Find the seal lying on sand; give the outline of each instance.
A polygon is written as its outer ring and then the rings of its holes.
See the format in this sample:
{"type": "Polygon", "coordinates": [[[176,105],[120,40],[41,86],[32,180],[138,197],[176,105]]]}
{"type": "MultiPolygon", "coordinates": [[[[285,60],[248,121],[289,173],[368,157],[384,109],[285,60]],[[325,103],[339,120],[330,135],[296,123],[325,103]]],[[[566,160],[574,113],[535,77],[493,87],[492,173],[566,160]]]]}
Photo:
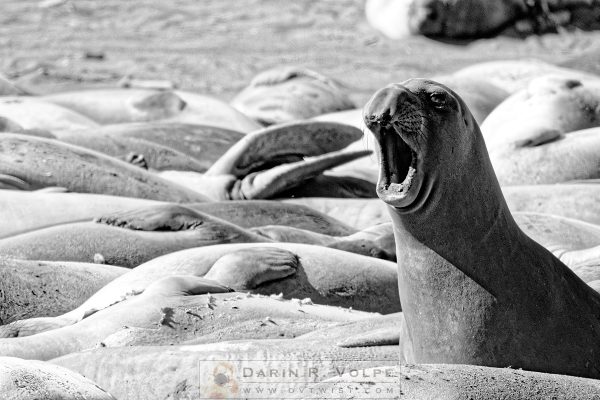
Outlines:
{"type": "Polygon", "coordinates": [[[2,295],[2,302],[0,306],[0,337],[13,336],[3,325],[19,319],[38,317],[52,317],[69,311],[79,306],[98,290],[128,270],[124,268],[104,265],[64,262],[32,261],[26,260],[0,259],[0,291],[2,295]]]}
{"type": "MultiPolygon", "coordinates": [[[[250,289],[254,292],[264,294],[275,294],[284,293],[285,298],[311,298],[315,303],[355,308],[359,310],[389,313],[400,311],[395,263],[319,246],[289,243],[242,243],[211,246],[184,250],[156,258],[131,270],[121,278],[115,280],[105,286],[79,307],[54,319],[54,327],[70,325],[79,321],[94,310],[102,310],[125,298],[142,293],[150,284],[164,277],[181,274],[210,278],[218,282],[227,282],[236,289],[250,289]],[[247,272],[259,265],[265,273],[255,275],[258,279],[249,279],[247,272]],[[272,275],[271,270],[276,271],[280,279],[266,284],[272,275]],[[288,271],[287,278],[282,280],[278,271],[288,271]]],[[[29,333],[35,331],[36,319],[18,322],[22,325],[27,324],[29,333]]],[[[46,321],[39,331],[47,330],[46,321]]]]}
{"type": "Polygon", "coordinates": [[[365,122],[380,144],[381,174],[377,189],[379,197],[388,204],[393,223],[399,257],[399,284],[406,325],[406,338],[412,342],[405,353],[407,360],[416,362],[459,363],[504,367],[511,366],[531,370],[596,378],[600,378],[600,295],[588,286],[548,251],[525,235],[514,221],[506,205],[489,159],[481,132],[463,101],[451,90],[433,81],[414,79],[401,84],[393,84],[377,92],[365,107],[365,122]]]}
{"type": "Polygon", "coordinates": [[[82,222],[63,224],[25,233],[0,240],[0,254],[21,259],[57,261],[98,262],[130,268],[135,267],[154,258],[183,249],[229,243],[285,242],[313,244],[340,249],[359,254],[395,261],[395,249],[390,248],[393,243],[385,240],[384,235],[391,239],[391,230],[382,234],[366,235],[359,232],[351,236],[332,236],[281,225],[271,225],[250,229],[246,229],[187,207],[172,204],[145,208],[128,213],[109,214],[96,219],[95,222],[82,222]]]}
{"type": "Polygon", "coordinates": [[[560,139],[562,135],[572,132],[594,127],[600,126],[600,78],[594,79],[581,80],[552,75],[548,75],[531,80],[527,88],[514,94],[493,110],[481,125],[481,130],[490,153],[504,147],[515,147],[534,146],[560,139]]]}
{"type": "Polygon", "coordinates": [[[222,101],[207,96],[181,91],[163,91],[144,89],[98,89],[58,93],[41,97],[45,101],[60,105],[75,111],[101,124],[113,124],[129,122],[165,121],[185,123],[211,125],[243,132],[250,132],[260,128],[260,125],[222,101]]]}
{"type": "Polygon", "coordinates": [[[85,129],[99,126],[96,122],[68,108],[44,101],[37,97],[21,96],[23,97],[0,97],[0,116],[7,118],[26,129],[38,129],[51,131],[56,130],[85,129]]]}
{"type": "Polygon", "coordinates": [[[78,400],[82,399],[95,400],[116,400],[113,396],[106,392],[93,382],[69,369],[48,363],[38,361],[24,360],[12,357],[0,357],[0,391],[3,399],[20,400],[54,399],[61,400],[78,400]]]}
{"type": "MultiPolygon", "coordinates": [[[[180,398],[211,397],[209,390],[200,394],[198,381],[207,382],[213,375],[213,367],[220,366],[235,368],[242,365],[255,366],[255,371],[272,369],[277,370],[306,371],[307,367],[315,366],[325,377],[336,373],[334,368],[345,369],[358,369],[384,365],[391,366],[398,364],[397,346],[385,346],[350,348],[341,348],[320,340],[280,339],[278,340],[251,340],[181,346],[138,346],[115,348],[100,348],[80,353],[74,353],[51,361],[51,363],[65,367],[89,377],[121,398],[135,400],[180,398]],[[224,360],[216,363],[212,360],[224,360]]],[[[276,387],[277,393],[288,393],[289,388],[295,387],[307,389],[313,387],[312,382],[308,387],[304,382],[296,386],[278,377],[269,382],[268,388],[276,387]]],[[[202,387],[203,391],[217,386],[211,384],[202,387]]],[[[225,392],[223,398],[232,393],[225,392]]],[[[296,382],[303,378],[294,378],[296,382]]],[[[240,383],[246,378],[239,378],[240,383]]]]}
{"type": "Polygon", "coordinates": [[[288,66],[275,68],[263,72],[254,77],[248,86],[231,101],[232,106],[263,125],[268,125],[306,119],[326,113],[350,109],[356,107],[338,82],[315,71],[300,67],[288,66]]]}
{"type": "MultiPolygon", "coordinates": [[[[199,338],[205,335],[211,336],[213,341],[227,340],[295,337],[319,328],[328,327],[340,322],[353,321],[373,316],[373,314],[359,311],[350,312],[346,309],[322,305],[302,304],[300,300],[293,301],[261,296],[248,296],[242,293],[217,295],[231,290],[216,282],[195,276],[177,275],[162,279],[152,284],[141,294],[93,314],[73,325],[25,337],[0,339],[0,352],[5,355],[18,356],[22,358],[46,360],[74,352],[92,348],[106,339],[117,340],[113,335],[145,337],[152,344],[172,343],[188,339],[199,338]],[[123,327],[132,327],[132,330],[123,330],[123,327]]],[[[270,279],[278,279],[287,274],[285,270],[270,270],[270,279]]],[[[256,274],[264,275],[266,271],[247,271],[249,275],[256,274]]]]}
{"type": "Polygon", "coordinates": [[[63,187],[76,192],[98,193],[176,202],[200,202],[208,200],[203,195],[175,184],[129,164],[96,152],[54,140],[16,134],[1,134],[0,139],[0,188],[31,190],[55,186],[63,187]]]}
{"type": "MultiPolygon", "coordinates": [[[[0,226],[0,238],[10,237],[18,234],[66,223],[88,222],[97,218],[117,222],[122,226],[143,230],[154,230],[178,217],[181,210],[180,205],[127,197],[80,193],[52,193],[37,191],[28,192],[9,190],[0,190],[0,220],[4,222],[0,226]]],[[[309,207],[276,201],[260,200],[239,200],[233,201],[198,203],[188,203],[186,207],[227,221],[244,228],[250,228],[276,224],[280,224],[332,236],[347,236],[357,233],[356,229],[309,207]]]]}
{"type": "Polygon", "coordinates": [[[198,166],[193,171],[204,172],[208,169],[232,146],[245,135],[240,132],[213,126],[177,123],[171,122],[146,122],[144,123],[127,123],[103,126],[79,131],[55,132],[55,136],[60,140],[73,144],[92,149],[120,158],[126,156],[130,153],[141,154],[147,162],[149,168],[158,169],[170,169],[166,166],[160,168],[155,165],[164,165],[164,163],[153,162],[153,158],[159,161],[165,158],[169,159],[171,154],[192,158],[198,166]],[[152,143],[160,149],[166,149],[170,150],[166,155],[161,152],[148,153],[145,148],[151,148],[152,143]],[[115,141],[116,146],[110,144],[115,141]]]}

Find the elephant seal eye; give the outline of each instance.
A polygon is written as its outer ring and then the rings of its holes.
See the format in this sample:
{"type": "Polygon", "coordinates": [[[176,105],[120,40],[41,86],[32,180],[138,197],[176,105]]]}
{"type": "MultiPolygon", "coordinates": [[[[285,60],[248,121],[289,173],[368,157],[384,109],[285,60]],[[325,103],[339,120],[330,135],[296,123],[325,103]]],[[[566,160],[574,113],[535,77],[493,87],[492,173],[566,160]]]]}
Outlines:
{"type": "Polygon", "coordinates": [[[432,103],[436,106],[444,106],[446,103],[446,97],[441,93],[433,93],[431,94],[430,95],[430,99],[432,103]]]}

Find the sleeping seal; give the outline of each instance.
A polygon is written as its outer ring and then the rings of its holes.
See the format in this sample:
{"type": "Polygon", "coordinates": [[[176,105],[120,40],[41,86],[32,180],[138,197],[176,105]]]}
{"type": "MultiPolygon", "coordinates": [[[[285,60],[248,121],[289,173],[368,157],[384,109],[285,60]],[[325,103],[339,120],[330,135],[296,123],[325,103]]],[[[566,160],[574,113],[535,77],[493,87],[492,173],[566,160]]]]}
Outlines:
{"type": "Polygon", "coordinates": [[[414,78],[401,84],[392,84],[378,91],[364,108],[365,122],[378,141],[381,160],[377,194],[388,206],[393,223],[398,255],[400,296],[405,317],[404,339],[413,342],[403,347],[406,359],[420,363],[458,363],[502,367],[508,366],[543,372],[600,378],[600,296],[548,251],[523,233],[512,218],[495,175],[479,128],[464,102],[451,89],[432,81],[414,78]]]}

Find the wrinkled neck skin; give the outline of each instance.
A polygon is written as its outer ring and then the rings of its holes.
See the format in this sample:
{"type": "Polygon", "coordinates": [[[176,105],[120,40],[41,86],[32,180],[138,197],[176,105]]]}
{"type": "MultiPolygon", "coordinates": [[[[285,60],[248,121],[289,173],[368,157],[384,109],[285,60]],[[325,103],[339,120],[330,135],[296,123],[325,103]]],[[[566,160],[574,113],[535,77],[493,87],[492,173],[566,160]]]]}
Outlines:
{"type": "Polygon", "coordinates": [[[413,344],[404,355],[406,362],[429,363],[458,363],[504,367],[508,366],[547,372],[578,374],[595,377],[589,362],[578,360],[576,355],[594,349],[588,361],[600,356],[597,337],[589,332],[600,333],[597,314],[600,307],[599,296],[549,252],[522,233],[509,212],[491,165],[482,137],[479,133],[463,157],[457,156],[457,162],[437,166],[425,164],[425,178],[416,202],[405,208],[390,207],[398,255],[400,296],[406,323],[404,340],[413,344]],[[584,337],[566,349],[564,343],[579,334],[584,337]]]}
{"type": "Polygon", "coordinates": [[[485,157],[467,157],[465,161],[458,165],[439,167],[431,172],[426,172],[425,179],[421,192],[415,203],[403,209],[398,207],[390,214],[394,221],[396,241],[399,251],[407,240],[415,240],[434,251],[491,293],[496,293],[494,286],[499,280],[504,280],[508,271],[494,270],[484,272],[477,269],[478,260],[489,258],[490,246],[494,246],[494,253],[505,251],[510,253],[509,243],[510,237],[518,237],[521,233],[509,211],[494,173],[482,139],[474,142],[474,148],[469,151],[483,153],[485,157]]]}

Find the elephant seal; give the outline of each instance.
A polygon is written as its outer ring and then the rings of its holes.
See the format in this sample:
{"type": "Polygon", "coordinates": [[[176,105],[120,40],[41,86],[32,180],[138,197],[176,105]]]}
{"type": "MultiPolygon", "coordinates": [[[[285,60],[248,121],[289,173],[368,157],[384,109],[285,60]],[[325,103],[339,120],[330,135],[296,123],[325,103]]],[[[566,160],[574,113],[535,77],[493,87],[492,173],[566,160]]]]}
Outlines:
{"type": "Polygon", "coordinates": [[[190,124],[171,122],[141,122],[139,123],[126,123],[109,125],[78,131],[56,132],[56,137],[63,141],[102,152],[117,157],[122,158],[131,152],[143,155],[152,169],[170,169],[166,166],[160,168],[156,167],[162,158],[173,159],[172,154],[180,158],[192,158],[197,166],[191,171],[206,172],[231,146],[244,137],[244,133],[214,126],[190,124]],[[167,149],[167,155],[160,152],[156,153],[151,147],[152,143],[160,149],[167,149]],[[151,153],[144,149],[150,146],[151,153]],[[158,161],[153,163],[153,158],[158,161]],[[115,142],[116,146],[109,142],[115,142]]]}
{"type": "Polygon", "coordinates": [[[48,363],[39,361],[24,360],[13,357],[0,357],[0,390],[3,399],[20,400],[54,399],[61,400],[78,400],[82,399],[95,400],[115,400],[115,398],[90,380],[69,369],[48,363]]]}
{"type": "MultiPolygon", "coordinates": [[[[183,398],[194,398],[199,396],[199,380],[206,381],[209,377],[199,377],[199,365],[213,365],[212,360],[229,360],[234,366],[249,360],[252,365],[260,365],[261,369],[276,369],[304,370],[307,365],[317,367],[320,375],[330,376],[336,373],[335,368],[359,369],[385,365],[392,366],[398,363],[397,346],[378,346],[354,348],[343,348],[317,340],[281,339],[233,341],[195,345],[168,346],[137,346],[114,348],[99,348],[84,352],[71,354],[52,360],[51,363],[65,367],[91,378],[120,398],[127,398],[133,400],[183,398]]],[[[290,383],[281,383],[282,378],[276,378],[268,387],[277,387],[276,393],[289,393],[290,383]]],[[[310,386],[300,384],[307,389],[314,386],[311,382],[310,386]]],[[[211,396],[200,394],[204,399],[211,396]]]]}
{"type": "Polygon", "coordinates": [[[305,68],[294,66],[277,67],[263,72],[254,77],[248,86],[241,91],[231,102],[232,106],[263,125],[269,125],[307,119],[321,114],[354,108],[355,106],[340,83],[315,71],[305,68]]]}
{"type": "MultiPolygon", "coordinates": [[[[319,246],[291,243],[237,243],[188,249],[156,258],[133,269],[105,286],[78,308],[55,318],[55,325],[66,326],[80,321],[93,310],[102,310],[125,298],[142,293],[148,285],[164,277],[183,274],[204,277],[219,282],[229,282],[230,286],[240,290],[246,287],[259,294],[284,294],[285,298],[311,298],[314,303],[346,307],[372,312],[389,313],[400,311],[395,266],[392,262],[319,246]],[[252,279],[249,286],[246,271],[255,269],[257,265],[267,271],[290,270],[291,265],[295,273],[284,279],[258,285],[252,279]],[[231,283],[231,279],[238,279],[239,283],[231,283]]],[[[257,277],[268,278],[269,274],[257,277]]],[[[30,326],[35,325],[33,320],[30,326]]]]}
{"type": "Polygon", "coordinates": [[[405,0],[401,1],[387,0],[367,0],[365,8],[367,19],[372,26],[392,39],[399,39],[409,35],[420,34],[434,37],[457,38],[474,38],[490,35],[498,32],[515,21],[523,13],[525,8],[524,4],[519,6],[520,2],[516,0],[501,1],[489,0],[405,0]]]}
{"type": "MultiPolygon", "coordinates": [[[[239,293],[218,296],[233,290],[218,282],[195,276],[176,275],[159,280],[147,287],[143,293],[115,304],[109,308],[92,314],[75,324],[25,337],[0,339],[1,354],[30,359],[46,360],[67,354],[92,348],[105,340],[112,341],[121,340],[112,335],[128,335],[132,340],[144,341],[151,345],[204,337],[211,337],[213,342],[225,340],[296,337],[317,328],[330,327],[333,323],[354,321],[375,315],[367,312],[349,312],[345,309],[328,306],[308,304],[303,305],[299,299],[293,301],[264,296],[249,296],[239,293]],[[264,320],[268,320],[265,329],[256,330],[264,320]],[[125,332],[122,327],[133,327],[125,332]]],[[[244,287],[256,280],[254,284],[280,279],[293,272],[293,267],[265,270],[258,265],[253,269],[246,271],[244,287]]],[[[237,285],[239,277],[234,277],[231,282],[237,285]]]]}
{"type": "Polygon", "coordinates": [[[139,168],[97,152],[54,140],[17,134],[1,134],[0,139],[0,189],[34,190],[54,186],[63,187],[75,192],[96,193],[177,202],[201,202],[209,200],[203,195],[163,179],[139,168]]]}
{"type": "Polygon", "coordinates": [[[249,231],[217,218],[179,206],[178,216],[160,223],[149,229],[138,229],[131,226],[120,227],[123,219],[100,218],[95,222],[80,222],[54,226],[6,238],[0,240],[0,254],[14,258],[34,260],[84,262],[92,263],[101,255],[101,262],[106,264],[132,268],[159,256],[185,249],[225,243],[241,243],[272,242],[269,238],[249,231]]]}
{"type": "Polygon", "coordinates": [[[536,135],[523,142],[519,142],[517,146],[510,146],[498,147],[490,151],[489,155],[500,184],[504,186],[517,185],[531,185],[561,183],[580,180],[584,182],[600,178],[600,127],[595,127],[562,135],[557,131],[546,131],[541,135],[536,135]]]}
{"type": "MultiPolygon", "coordinates": [[[[11,190],[0,190],[0,219],[5,223],[0,226],[0,239],[61,224],[79,222],[88,222],[96,218],[119,219],[124,226],[132,225],[142,230],[149,230],[177,217],[179,208],[177,204],[125,197],[82,193],[52,193],[36,191],[27,192],[11,190]]],[[[306,206],[277,201],[257,200],[234,200],[218,202],[196,203],[188,203],[186,207],[227,221],[244,228],[250,228],[268,225],[280,224],[333,236],[348,236],[356,233],[357,229],[306,206]]]]}
{"type": "Polygon", "coordinates": [[[570,68],[561,67],[536,59],[523,59],[518,60],[507,60],[489,61],[470,65],[451,74],[455,77],[470,79],[485,80],[507,91],[512,94],[517,92],[526,88],[530,81],[538,77],[550,74],[572,79],[589,79],[598,78],[598,76],[590,73],[570,68]]]}
{"type": "Polygon", "coordinates": [[[45,101],[38,97],[18,96],[20,97],[0,97],[0,116],[7,118],[25,129],[34,129],[51,131],[61,130],[85,129],[99,126],[96,122],[68,108],[45,101]]]}
{"type": "Polygon", "coordinates": [[[372,393],[374,388],[387,389],[391,385],[400,383],[401,393],[399,397],[414,400],[449,399],[492,400],[543,400],[551,398],[558,399],[594,399],[600,396],[600,382],[592,379],[503,368],[496,368],[470,365],[452,364],[402,364],[391,368],[382,366],[340,375],[322,382],[312,387],[314,393],[342,385],[348,391],[355,393],[372,393]],[[377,372],[381,376],[385,374],[386,378],[374,385],[373,380],[363,378],[376,376],[377,372]]]}
{"type": "Polygon", "coordinates": [[[97,89],[57,93],[41,97],[42,100],[62,106],[75,111],[103,125],[131,122],[165,121],[206,125],[212,125],[247,133],[259,129],[260,125],[222,101],[210,97],[188,92],[168,90],[164,91],[145,89],[97,89]]]}
{"type": "Polygon", "coordinates": [[[567,133],[600,126],[600,78],[583,80],[575,79],[554,75],[547,75],[532,80],[525,89],[514,94],[493,110],[480,126],[490,154],[504,147],[518,147],[535,146],[558,140],[567,133]]]}
{"type": "Polygon", "coordinates": [[[67,262],[54,262],[0,258],[0,291],[3,295],[0,307],[0,337],[14,336],[18,332],[5,329],[10,322],[22,319],[38,317],[51,317],[65,313],[79,306],[98,290],[114,279],[128,271],[126,268],[104,265],[67,262]]]}
{"type": "Polygon", "coordinates": [[[413,79],[400,84],[392,84],[375,93],[364,109],[365,122],[380,144],[381,172],[377,189],[379,198],[387,203],[394,226],[398,257],[399,283],[407,340],[413,344],[405,347],[403,356],[410,362],[460,363],[502,367],[511,366],[535,371],[600,378],[600,296],[547,250],[524,234],[513,220],[503,197],[477,123],[460,97],[443,85],[428,80],[413,79]]]}

